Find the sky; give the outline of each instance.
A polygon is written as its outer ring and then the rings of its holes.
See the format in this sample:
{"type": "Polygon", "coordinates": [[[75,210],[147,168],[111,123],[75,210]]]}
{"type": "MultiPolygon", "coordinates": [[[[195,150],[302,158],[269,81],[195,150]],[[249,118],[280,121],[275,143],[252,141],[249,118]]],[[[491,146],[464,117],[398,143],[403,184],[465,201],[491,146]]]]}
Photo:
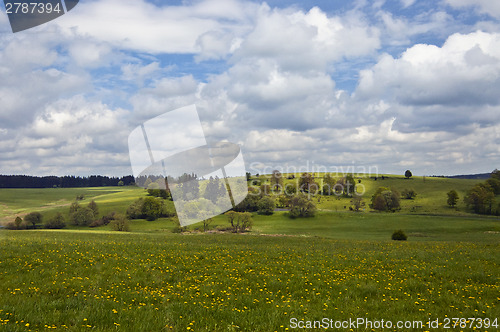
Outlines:
{"type": "Polygon", "coordinates": [[[132,174],[128,150],[128,136],[137,126],[168,111],[195,104],[208,142],[229,141],[240,145],[247,168],[251,173],[279,170],[376,170],[380,173],[403,174],[408,168],[416,175],[447,175],[491,172],[500,166],[500,1],[468,0],[285,1],[197,0],[176,1],[144,0],[82,0],[71,12],[46,24],[13,34],[3,5],[0,12],[0,174],[59,175],[100,175],[120,176],[132,174]]]}

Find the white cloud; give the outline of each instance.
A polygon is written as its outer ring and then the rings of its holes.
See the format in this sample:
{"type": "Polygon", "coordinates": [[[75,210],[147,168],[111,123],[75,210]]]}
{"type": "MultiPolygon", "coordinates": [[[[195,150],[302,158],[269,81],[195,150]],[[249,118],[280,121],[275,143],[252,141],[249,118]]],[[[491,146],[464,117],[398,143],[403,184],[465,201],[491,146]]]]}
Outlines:
{"type": "Polygon", "coordinates": [[[329,63],[345,58],[354,57],[372,54],[380,47],[379,33],[378,29],[370,26],[359,17],[354,15],[342,17],[337,16],[329,17],[316,6],[306,13],[299,11],[271,9],[263,5],[259,12],[255,28],[243,41],[240,48],[235,51],[235,57],[234,61],[246,58],[272,58],[279,62],[280,66],[287,70],[303,71],[314,70],[325,70],[329,63]]]}
{"type": "Polygon", "coordinates": [[[411,6],[417,1],[415,0],[401,0],[401,2],[404,8],[406,8],[411,6]]]}
{"type": "Polygon", "coordinates": [[[223,32],[244,30],[245,22],[256,6],[250,3],[231,0],[209,0],[197,2],[193,5],[175,6],[158,6],[143,0],[103,0],[97,1],[81,2],[76,10],[58,19],[57,24],[65,29],[68,34],[76,33],[83,36],[90,36],[96,40],[109,43],[119,48],[151,53],[198,53],[203,50],[196,44],[200,37],[210,32],[223,32]]]}
{"type": "Polygon", "coordinates": [[[498,92],[500,88],[500,34],[484,33],[480,31],[466,35],[458,34],[450,36],[442,47],[421,44],[411,47],[397,59],[387,54],[383,55],[373,68],[361,72],[361,78],[356,93],[358,97],[370,97],[390,95],[396,100],[404,104],[421,105],[477,105],[498,104],[500,100],[498,92]]]}
{"type": "Polygon", "coordinates": [[[500,18],[500,2],[493,0],[445,0],[450,6],[457,8],[470,7],[474,7],[481,13],[489,14],[494,17],[500,18]]]}

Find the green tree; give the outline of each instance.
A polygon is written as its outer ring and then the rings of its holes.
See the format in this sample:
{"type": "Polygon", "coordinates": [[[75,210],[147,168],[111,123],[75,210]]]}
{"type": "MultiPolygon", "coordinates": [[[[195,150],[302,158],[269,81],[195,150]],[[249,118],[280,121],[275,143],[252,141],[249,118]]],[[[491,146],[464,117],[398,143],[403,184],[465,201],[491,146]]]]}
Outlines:
{"type": "Polygon", "coordinates": [[[24,217],[24,221],[29,224],[31,224],[32,229],[33,228],[36,228],[36,224],[38,224],[42,222],[43,217],[41,213],[37,212],[32,212],[30,213],[24,217]]]}
{"type": "Polygon", "coordinates": [[[447,199],[447,204],[451,207],[455,207],[459,199],[459,196],[456,190],[450,190],[447,194],[448,198],[447,199]]]}
{"type": "Polygon", "coordinates": [[[257,206],[259,199],[260,201],[261,196],[257,188],[251,187],[248,188],[248,193],[244,200],[237,205],[234,209],[234,211],[241,212],[253,212],[258,210],[258,206],[257,206]]]}
{"type": "Polygon", "coordinates": [[[285,188],[284,192],[286,196],[290,197],[295,195],[297,192],[297,186],[293,183],[287,183],[284,188],[285,188]]]}
{"type": "Polygon", "coordinates": [[[412,172],[410,170],[406,170],[405,173],[405,177],[408,179],[412,177],[412,172]]]}
{"type": "Polygon", "coordinates": [[[363,207],[365,203],[363,201],[361,196],[357,195],[353,195],[353,196],[350,202],[352,206],[352,209],[357,212],[363,207]]]}
{"type": "Polygon", "coordinates": [[[319,192],[319,185],[316,183],[313,175],[309,173],[303,173],[299,179],[299,191],[303,193],[310,193],[315,194],[319,192]]]}
{"type": "Polygon", "coordinates": [[[492,214],[492,207],[494,200],[495,196],[492,188],[487,184],[481,183],[474,186],[467,194],[464,198],[465,203],[467,207],[472,209],[475,213],[484,214],[492,214]]]}
{"type": "MultiPolygon", "coordinates": [[[[203,231],[206,232],[209,228],[210,224],[212,224],[213,220],[212,218],[207,218],[209,219],[204,219],[203,222],[203,231]]],[[[251,173],[246,173],[249,174],[251,173]]]]}
{"type": "Polygon", "coordinates": [[[97,218],[99,214],[99,210],[97,204],[93,199],[88,205],[89,208],[94,212],[94,216],[97,218]]]}
{"type": "Polygon", "coordinates": [[[126,215],[129,219],[138,219],[142,218],[142,207],[144,203],[144,198],[140,198],[135,201],[127,208],[126,215]]]}
{"type": "Polygon", "coordinates": [[[89,226],[95,218],[94,212],[91,208],[87,207],[84,207],[80,208],[75,212],[71,214],[71,220],[73,225],[80,226],[89,226]]]}
{"type": "Polygon", "coordinates": [[[264,196],[258,201],[257,205],[259,214],[270,215],[274,213],[275,206],[275,202],[272,198],[268,196],[264,196]]]}
{"type": "Polygon", "coordinates": [[[149,221],[151,221],[155,220],[161,216],[162,212],[162,202],[156,198],[152,197],[146,197],[143,202],[141,209],[141,216],[149,221]]]}
{"type": "Polygon", "coordinates": [[[15,219],[14,224],[16,229],[20,229],[22,228],[23,220],[21,217],[17,216],[15,219]]]}
{"type": "Polygon", "coordinates": [[[79,203],[78,202],[74,202],[70,205],[69,212],[71,214],[75,212],[81,207],[79,203]]]}
{"type": "Polygon", "coordinates": [[[322,194],[325,195],[330,195],[334,194],[334,188],[336,183],[335,179],[331,174],[327,173],[326,173],[323,178],[323,183],[322,194]]]}
{"type": "Polygon", "coordinates": [[[313,217],[316,211],[316,207],[314,204],[305,194],[299,193],[291,198],[289,203],[290,209],[289,215],[291,218],[306,217],[313,217]]]}
{"type": "Polygon", "coordinates": [[[271,187],[273,191],[280,192],[283,190],[283,178],[282,173],[277,170],[274,170],[271,175],[270,182],[271,187]]]}
{"type": "Polygon", "coordinates": [[[211,201],[215,204],[219,198],[225,196],[226,194],[226,190],[223,182],[216,176],[215,178],[211,176],[207,184],[203,197],[211,201]]]}
{"type": "Polygon", "coordinates": [[[490,186],[495,195],[499,195],[500,193],[500,179],[494,178],[493,177],[487,180],[486,179],[486,184],[490,186]]]}
{"type": "Polygon", "coordinates": [[[394,189],[390,189],[383,187],[379,187],[375,193],[372,197],[372,208],[379,211],[395,211],[400,209],[400,194],[394,189]]]}

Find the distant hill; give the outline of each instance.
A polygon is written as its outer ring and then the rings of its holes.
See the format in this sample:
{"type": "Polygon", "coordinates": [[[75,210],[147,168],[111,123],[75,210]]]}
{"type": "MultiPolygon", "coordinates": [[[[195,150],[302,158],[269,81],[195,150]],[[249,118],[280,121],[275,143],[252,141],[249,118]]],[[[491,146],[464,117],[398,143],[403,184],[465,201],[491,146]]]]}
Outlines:
{"type": "Polygon", "coordinates": [[[488,179],[491,177],[491,173],[483,173],[479,174],[476,174],[462,175],[446,176],[446,178],[450,178],[467,179],[488,179]]]}

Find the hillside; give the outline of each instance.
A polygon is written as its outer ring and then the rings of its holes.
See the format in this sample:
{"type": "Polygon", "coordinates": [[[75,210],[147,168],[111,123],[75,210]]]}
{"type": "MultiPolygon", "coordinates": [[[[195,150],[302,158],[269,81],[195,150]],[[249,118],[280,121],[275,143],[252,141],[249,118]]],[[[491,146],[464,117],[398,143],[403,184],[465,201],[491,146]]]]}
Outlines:
{"type": "MultiPolygon", "coordinates": [[[[413,241],[439,240],[480,241],[497,241],[500,229],[497,217],[478,216],[467,211],[463,199],[466,192],[481,180],[428,177],[413,177],[409,179],[394,175],[386,175],[376,178],[367,178],[360,175],[355,178],[364,188],[363,200],[365,205],[360,212],[349,211],[350,198],[344,197],[316,195],[312,197],[319,211],[315,217],[311,218],[292,220],[286,216],[286,212],[276,212],[270,216],[253,214],[254,223],[253,234],[282,234],[329,237],[339,239],[356,239],[379,240],[388,239],[392,230],[403,228],[413,241]],[[396,188],[399,192],[409,188],[416,190],[417,197],[411,200],[401,199],[401,211],[393,213],[375,212],[368,207],[371,197],[378,187],[396,188]],[[457,208],[449,208],[446,203],[446,193],[454,188],[460,196],[457,208]]],[[[16,215],[22,216],[30,212],[41,211],[45,218],[50,218],[60,211],[68,219],[70,205],[77,195],[84,195],[85,199],[80,204],[85,205],[93,199],[99,205],[99,214],[104,215],[113,211],[124,213],[129,205],[139,197],[146,197],[147,193],[144,189],[135,187],[102,187],[98,188],[4,189],[0,189],[0,221],[4,224],[14,219],[16,215]]],[[[135,220],[131,221],[131,232],[169,232],[177,225],[173,218],[163,218],[155,221],[135,220]]],[[[227,222],[226,216],[217,216],[210,227],[226,226],[227,222]]],[[[260,175],[258,179],[261,183],[269,183],[269,176],[260,175]]],[[[66,229],[81,230],[90,228],[69,225],[66,229]]],[[[89,229],[93,231],[110,229],[108,226],[89,229]]],[[[324,174],[316,174],[315,180],[320,182],[324,174]]],[[[201,224],[193,224],[188,229],[199,229],[201,224]]],[[[171,200],[165,203],[174,208],[171,200]]],[[[285,184],[295,181],[286,179],[285,184]]],[[[250,183],[257,179],[252,177],[250,183]]]]}

